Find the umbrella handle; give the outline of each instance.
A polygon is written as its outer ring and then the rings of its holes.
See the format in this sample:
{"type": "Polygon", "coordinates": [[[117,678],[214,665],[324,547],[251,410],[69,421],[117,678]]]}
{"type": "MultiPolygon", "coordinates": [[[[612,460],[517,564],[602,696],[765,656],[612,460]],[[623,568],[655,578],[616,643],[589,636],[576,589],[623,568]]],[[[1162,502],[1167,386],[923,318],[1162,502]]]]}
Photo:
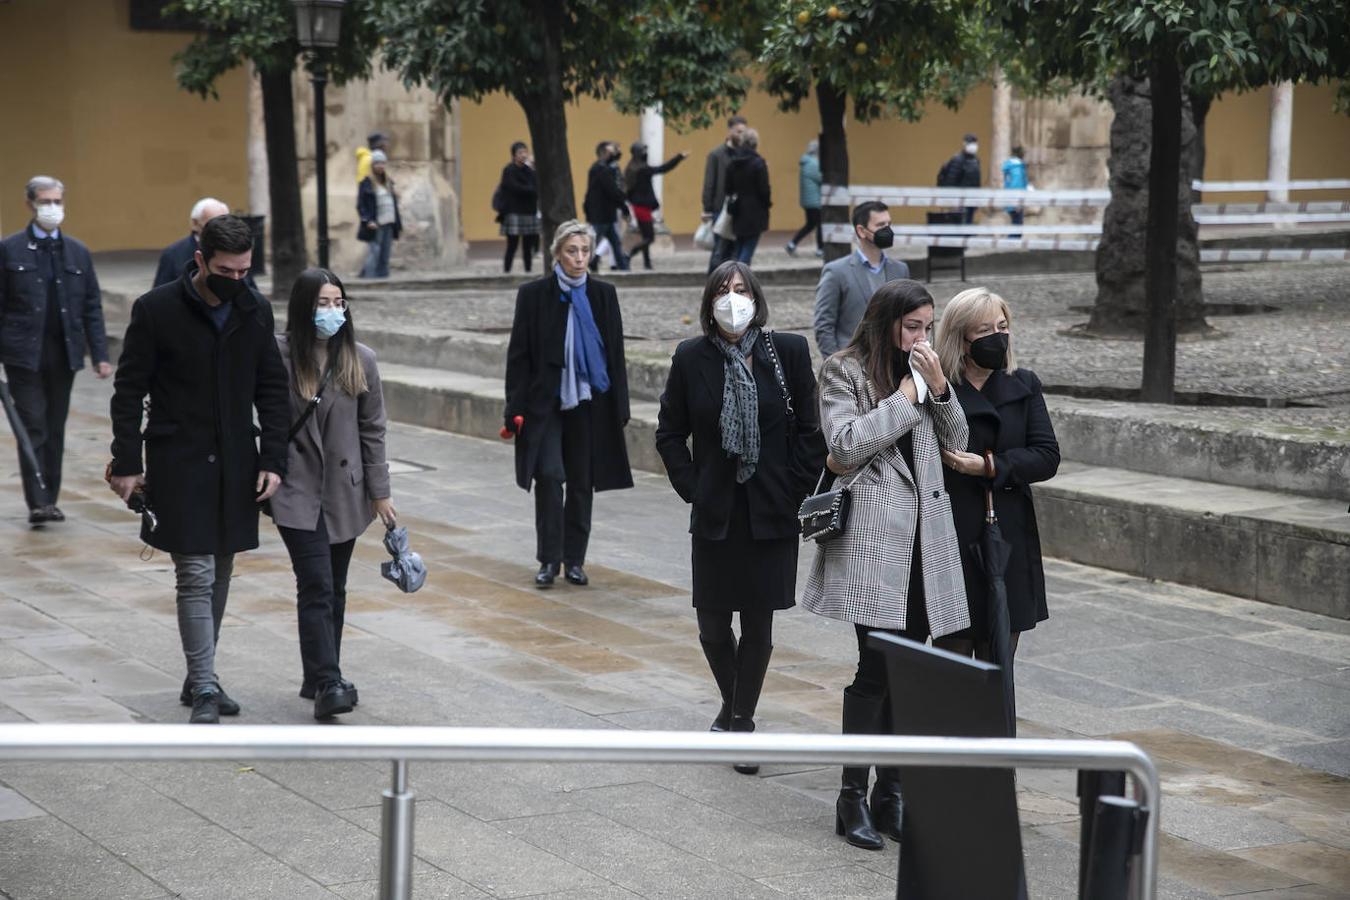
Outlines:
{"type": "Polygon", "coordinates": [[[997,521],[994,511],[993,500],[992,480],[995,476],[996,472],[992,450],[987,449],[984,453],[984,467],[986,480],[985,491],[985,519],[988,524],[997,521]]]}

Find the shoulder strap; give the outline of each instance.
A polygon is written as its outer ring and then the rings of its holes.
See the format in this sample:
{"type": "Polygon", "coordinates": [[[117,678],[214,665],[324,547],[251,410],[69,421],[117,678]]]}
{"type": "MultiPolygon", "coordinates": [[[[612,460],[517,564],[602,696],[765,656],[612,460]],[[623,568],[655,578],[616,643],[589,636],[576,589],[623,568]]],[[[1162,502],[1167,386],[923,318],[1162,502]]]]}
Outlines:
{"type": "Polygon", "coordinates": [[[299,417],[291,427],[287,437],[287,443],[293,440],[316,410],[326,389],[333,379],[337,352],[330,351],[323,375],[315,394],[307,404],[299,417]]]}
{"type": "Polygon", "coordinates": [[[795,421],[796,415],[790,392],[787,385],[784,371],[777,354],[772,331],[764,331],[765,346],[771,361],[786,407],[789,421],[795,421]]]}

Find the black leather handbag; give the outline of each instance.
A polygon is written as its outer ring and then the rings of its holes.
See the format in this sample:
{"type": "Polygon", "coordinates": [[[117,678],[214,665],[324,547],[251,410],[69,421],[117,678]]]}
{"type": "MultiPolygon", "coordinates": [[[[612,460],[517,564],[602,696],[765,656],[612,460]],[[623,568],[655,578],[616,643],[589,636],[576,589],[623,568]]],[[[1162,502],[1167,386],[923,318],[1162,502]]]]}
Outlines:
{"type": "Polygon", "coordinates": [[[851,491],[847,485],[823,491],[827,474],[833,484],[836,477],[826,469],[822,473],[814,493],[802,502],[798,515],[803,541],[827,542],[845,532],[851,507],[851,491]]]}

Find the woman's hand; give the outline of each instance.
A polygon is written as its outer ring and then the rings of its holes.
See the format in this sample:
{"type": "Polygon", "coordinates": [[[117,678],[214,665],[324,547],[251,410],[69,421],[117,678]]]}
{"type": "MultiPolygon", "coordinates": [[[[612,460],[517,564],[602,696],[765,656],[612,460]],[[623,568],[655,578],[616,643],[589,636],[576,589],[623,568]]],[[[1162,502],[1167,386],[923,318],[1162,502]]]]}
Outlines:
{"type": "Polygon", "coordinates": [[[985,472],[985,466],[984,459],[980,456],[971,452],[941,450],[941,456],[943,464],[959,473],[974,476],[983,476],[985,472]]]}
{"type": "Polygon", "coordinates": [[[849,474],[852,470],[845,468],[834,459],[832,455],[827,454],[826,465],[829,471],[838,476],[844,476],[849,474]]]}
{"type": "Polygon", "coordinates": [[[905,375],[902,379],[897,392],[903,393],[906,398],[913,404],[917,404],[917,390],[913,378],[909,375],[905,375]]]}
{"type": "Polygon", "coordinates": [[[940,397],[947,392],[947,384],[938,355],[927,342],[915,343],[910,352],[910,366],[919,372],[926,382],[933,396],[940,397]]]}
{"type": "Polygon", "coordinates": [[[371,500],[372,509],[375,515],[379,518],[386,528],[393,528],[397,523],[397,513],[390,497],[371,500]]]}

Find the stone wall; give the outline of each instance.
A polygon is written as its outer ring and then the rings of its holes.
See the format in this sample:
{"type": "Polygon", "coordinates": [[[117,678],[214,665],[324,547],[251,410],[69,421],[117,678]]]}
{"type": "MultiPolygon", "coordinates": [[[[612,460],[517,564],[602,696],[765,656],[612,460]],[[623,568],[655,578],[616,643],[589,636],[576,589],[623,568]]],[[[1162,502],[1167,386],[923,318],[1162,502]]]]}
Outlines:
{"type": "MultiPolygon", "coordinates": [[[[1015,91],[1012,103],[1012,146],[1021,145],[1025,148],[1029,182],[1039,190],[1106,188],[1108,180],[1107,160],[1110,152],[1110,129],[1114,116],[1110,104],[1091,97],[1075,94],[1054,98],[1028,98],[1015,91]]],[[[1027,224],[1091,223],[1100,220],[1101,207],[1075,208],[1046,207],[1038,212],[1029,209],[1027,224]]]]}

